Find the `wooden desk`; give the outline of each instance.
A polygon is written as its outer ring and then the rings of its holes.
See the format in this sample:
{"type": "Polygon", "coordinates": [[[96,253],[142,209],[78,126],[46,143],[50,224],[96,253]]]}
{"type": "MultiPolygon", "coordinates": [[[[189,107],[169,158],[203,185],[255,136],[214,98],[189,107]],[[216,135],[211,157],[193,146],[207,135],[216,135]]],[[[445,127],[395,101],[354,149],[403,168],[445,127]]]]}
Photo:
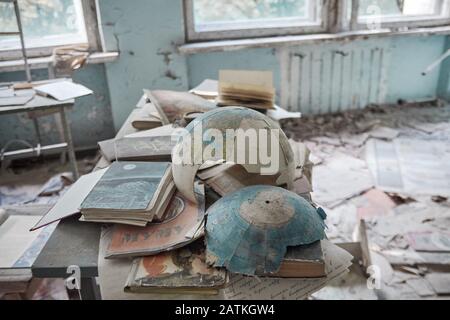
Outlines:
{"type": "Polygon", "coordinates": [[[75,154],[71,132],[67,117],[66,109],[73,107],[75,100],[60,101],[50,98],[35,95],[29,102],[24,105],[16,106],[0,106],[0,115],[23,113],[25,112],[29,114],[33,121],[37,136],[39,146],[31,148],[7,152],[5,152],[0,160],[8,160],[24,158],[35,155],[57,153],[63,152],[67,151],[71,165],[74,179],[78,179],[79,175],[77,167],[75,154]],[[38,121],[37,117],[59,112],[61,120],[65,142],[62,143],[44,146],[41,145],[41,140],[38,121]]]}
{"type": "MultiPolygon", "coordinates": [[[[60,221],[57,227],[34,263],[32,267],[32,273],[34,277],[41,278],[66,278],[71,275],[66,272],[68,267],[74,265],[80,267],[81,277],[81,298],[86,300],[95,299],[100,299],[100,292],[95,279],[98,275],[98,257],[101,228],[101,224],[82,222],[78,221],[79,215],[60,221]]],[[[139,109],[134,109],[117,134],[116,138],[138,131],[132,127],[131,123],[134,114],[139,109]]],[[[96,169],[105,167],[110,164],[106,159],[102,157],[97,164],[96,169]]]]}

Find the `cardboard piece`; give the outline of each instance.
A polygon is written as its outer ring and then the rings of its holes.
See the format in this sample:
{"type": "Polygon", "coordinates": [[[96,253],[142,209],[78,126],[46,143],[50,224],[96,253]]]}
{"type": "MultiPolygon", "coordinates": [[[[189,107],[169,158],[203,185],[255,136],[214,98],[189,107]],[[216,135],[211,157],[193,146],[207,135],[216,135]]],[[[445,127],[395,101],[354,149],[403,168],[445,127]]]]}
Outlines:
{"type": "Polygon", "coordinates": [[[31,231],[36,230],[51,223],[58,221],[62,219],[76,214],[80,212],[80,205],[84,200],[106,171],[106,169],[101,169],[81,177],[59,198],[57,202],[31,229],[31,231]]]}

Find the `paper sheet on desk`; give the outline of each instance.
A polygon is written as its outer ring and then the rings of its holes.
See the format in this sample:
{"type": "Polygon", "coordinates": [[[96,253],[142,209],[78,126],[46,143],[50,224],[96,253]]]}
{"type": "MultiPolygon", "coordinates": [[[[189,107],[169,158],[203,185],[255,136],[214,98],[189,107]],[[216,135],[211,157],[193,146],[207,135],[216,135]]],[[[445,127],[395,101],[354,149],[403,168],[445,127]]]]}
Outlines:
{"type": "Polygon", "coordinates": [[[64,101],[92,94],[94,92],[82,85],[74,83],[70,81],[58,81],[34,87],[35,91],[40,94],[45,96],[49,96],[59,101],[64,101]]]}
{"type": "Polygon", "coordinates": [[[35,95],[35,91],[31,89],[27,90],[0,90],[0,107],[3,106],[22,106],[29,102],[34,96],[35,95]],[[12,91],[12,96],[11,94],[12,91]]]}
{"type": "Polygon", "coordinates": [[[0,87],[0,98],[9,98],[14,96],[14,89],[7,87],[0,87]]]}
{"type": "Polygon", "coordinates": [[[327,270],[327,277],[315,279],[279,279],[248,277],[240,275],[232,275],[229,286],[224,290],[224,298],[231,300],[299,300],[304,299],[325,286],[331,281],[347,273],[353,258],[351,254],[333,244],[327,240],[322,240],[322,247],[327,270]]]}
{"type": "MultiPolygon", "coordinates": [[[[23,268],[31,268],[32,264],[39,254],[55,228],[47,228],[34,232],[30,232],[29,228],[40,219],[40,216],[30,215],[11,215],[0,225],[0,269],[23,268]]],[[[2,274],[6,275],[4,271],[2,274]]]]}

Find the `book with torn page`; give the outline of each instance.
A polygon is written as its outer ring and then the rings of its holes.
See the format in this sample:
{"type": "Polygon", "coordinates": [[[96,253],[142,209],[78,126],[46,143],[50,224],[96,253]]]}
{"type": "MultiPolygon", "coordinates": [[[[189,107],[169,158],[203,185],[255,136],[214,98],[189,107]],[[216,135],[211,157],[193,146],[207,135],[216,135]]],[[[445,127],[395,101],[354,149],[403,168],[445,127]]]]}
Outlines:
{"type": "Polygon", "coordinates": [[[172,198],[161,223],[152,223],[144,228],[121,225],[114,225],[111,240],[106,251],[105,258],[119,258],[152,255],[165,251],[169,251],[181,247],[194,241],[204,234],[204,220],[205,202],[204,189],[201,184],[196,187],[196,192],[199,204],[196,204],[191,202],[178,192],[172,198]]]}
{"type": "Polygon", "coordinates": [[[173,123],[177,121],[183,120],[185,116],[194,112],[199,113],[205,113],[218,107],[212,102],[187,92],[183,92],[164,90],[143,90],[147,97],[156,108],[161,117],[163,124],[173,123]]]}
{"type": "Polygon", "coordinates": [[[262,109],[266,110],[270,109],[274,109],[275,89],[273,83],[273,73],[269,71],[257,71],[235,70],[219,70],[219,96],[217,100],[219,106],[243,106],[256,109],[262,109]]]}
{"type": "Polygon", "coordinates": [[[79,213],[81,204],[106,171],[106,169],[101,169],[82,176],[61,196],[53,207],[31,228],[31,231],[41,228],[49,224],[79,213]]]}
{"type": "Polygon", "coordinates": [[[248,186],[255,185],[270,185],[277,186],[276,181],[280,175],[261,175],[257,173],[249,173],[243,166],[234,164],[224,163],[200,171],[197,176],[202,180],[216,192],[220,195],[223,196],[248,186]]]}
{"type": "Polygon", "coordinates": [[[287,252],[282,262],[279,270],[275,273],[267,275],[265,276],[284,278],[318,278],[326,276],[325,264],[320,240],[314,243],[309,245],[304,245],[292,247],[288,247],[287,252]]]}
{"type": "Polygon", "coordinates": [[[149,221],[158,222],[162,221],[165,212],[170,202],[170,200],[176,190],[174,181],[170,181],[162,192],[157,197],[156,204],[150,212],[139,214],[135,212],[129,213],[125,211],[124,213],[116,212],[111,213],[107,212],[102,212],[92,215],[83,215],[80,219],[80,221],[90,222],[109,223],[122,224],[134,226],[145,227],[149,221]]]}
{"type": "Polygon", "coordinates": [[[131,124],[135,129],[142,130],[146,130],[155,128],[159,127],[163,124],[160,115],[155,107],[152,103],[146,103],[142,107],[138,109],[134,112],[131,120],[131,124]]]}
{"type": "Polygon", "coordinates": [[[85,221],[102,221],[104,218],[106,223],[108,219],[128,221],[128,220],[151,221],[156,217],[161,218],[166,208],[175,189],[172,176],[171,165],[169,162],[114,162],[107,170],[86,198],[81,205],[81,212],[85,221]]]}
{"type": "Polygon", "coordinates": [[[206,263],[206,259],[205,248],[202,240],[199,240],[183,248],[148,257],[138,258],[133,261],[132,266],[125,287],[125,292],[146,293],[175,294],[191,294],[214,295],[218,294],[220,289],[226,285],[228,279],[226,270],[209,267],[206,263]]]}
{"type": "Polygon", "coordinates": [[[64,101],[84,96],[89,95],[93,93],[93,91],[89,89],[82,85],[74,83],[70,81],[57,81],[37,86],[34,87],[34,89],[38,94],[51,97],[59,101],[64,101]]]}
{"type": "Polygon", "coordinates": [[[176,128],[171,125],[164,126],[127,135],[119,139],[111,139],[99,142],[101,154],[110,162],[118,160],[127,161],[170,161],[173,148],[176,144],[178,136],[176,132],[176,128]]]}

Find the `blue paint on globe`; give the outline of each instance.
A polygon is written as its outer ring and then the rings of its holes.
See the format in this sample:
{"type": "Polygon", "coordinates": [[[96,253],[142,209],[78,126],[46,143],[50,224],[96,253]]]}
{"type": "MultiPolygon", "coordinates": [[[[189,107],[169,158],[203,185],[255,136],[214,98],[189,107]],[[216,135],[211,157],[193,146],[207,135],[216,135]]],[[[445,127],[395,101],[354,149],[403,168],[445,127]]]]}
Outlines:
{"type": "Polygon", "coordinates": [[[230,272],[251,275],[261,275],[277,272],[289,246],[307,245],[326,238],[324,218],[326,215],[322,208],[316,209],[306,200],[294,193],[279,187],[267,186],[251,186],[237,191],[222,198],[207,210],[206,236],[208,261],[216,267],[226,267],[230,272]]]}

